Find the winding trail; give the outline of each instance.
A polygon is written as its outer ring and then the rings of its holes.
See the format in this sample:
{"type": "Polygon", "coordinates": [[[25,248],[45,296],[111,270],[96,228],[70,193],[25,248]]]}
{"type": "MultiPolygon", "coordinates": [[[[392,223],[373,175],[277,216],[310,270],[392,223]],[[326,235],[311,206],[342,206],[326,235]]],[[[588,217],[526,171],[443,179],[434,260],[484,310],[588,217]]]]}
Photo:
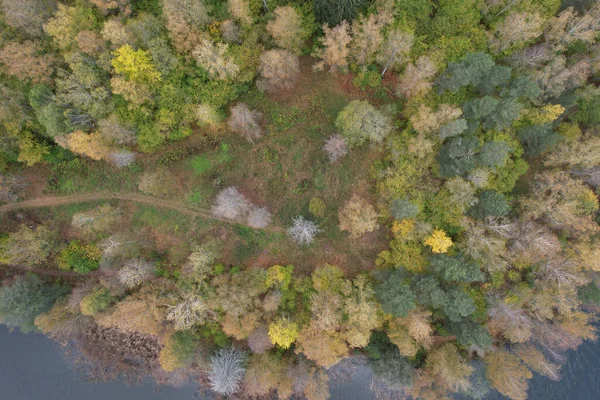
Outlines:
{"type": "MultiPolygon", "coordinates": [[[[22,209],[31,208],[39,208],[94,201],[115,199],[151,205],[156,207],[170,209],[188,215],[208,219],[217,220],[228,224],[248,226],[253,229],[257,229],[249,226],[244,221],[227,219],[214,216],[209,210],[197,207],[189,206],[176,201],[161,199],[154,197],[131,193],[107,192],[92,192],[79,194],[63,196],[46,196],[18,202],[5,204],[0,207],[0,213],[22,209]]],[[[283,228],[275,226],[269,226],[261,229],[261,230],[273,232],[284,232],[283,228]]]]}

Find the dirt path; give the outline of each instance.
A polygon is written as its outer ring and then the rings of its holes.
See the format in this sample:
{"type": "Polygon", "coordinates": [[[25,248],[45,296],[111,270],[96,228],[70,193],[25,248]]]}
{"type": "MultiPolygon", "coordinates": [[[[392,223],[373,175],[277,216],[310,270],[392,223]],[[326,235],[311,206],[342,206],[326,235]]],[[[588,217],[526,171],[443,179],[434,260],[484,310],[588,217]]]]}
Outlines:
{"type": "MultiPolygon", "coordinates": [[[[10,203],[0,206],[0,213],[27,208],[38,208],[102,200],[109,200],[114,199],[134,202],[151,205],[156,207],[174,210],[187,215],[216,220],[229,224],[249,226],[241,221],[215,217],[209,210],[186,205],[177,201],[167,200],[157,198],[133,193],[92,192],[88,193],[57,197],[53,196],[46,196],[14,203],[10,203]]],[[[270,226],[262,229],[263,230],[273,232],[281,232],[285,231],[280,227],[270,226]]]]}
{"type": "Polygon", "coordinates": [[[18,266],[14,265],[0,264],[0,268],[15,269],[24,271],[33,272],[43,275],[55,276],[64,277],[92,277],[96,276],[107,275],[107,273],[100,270],[93,271],[84,274],[72,271],[68,271],[50,270],[38,268],[18,266]]]}

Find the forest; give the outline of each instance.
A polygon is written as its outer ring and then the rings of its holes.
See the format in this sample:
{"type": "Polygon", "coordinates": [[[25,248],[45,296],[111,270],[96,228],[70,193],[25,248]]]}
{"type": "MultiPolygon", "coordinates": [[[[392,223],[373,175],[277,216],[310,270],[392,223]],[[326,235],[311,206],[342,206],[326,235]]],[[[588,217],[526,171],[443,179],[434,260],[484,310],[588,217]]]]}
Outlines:
{"type": "Polygon", "coordinates": [[[600,0],[60,0],[0,0],[0,323],[23,332],[41,332],[66,347],[74,366],[91,380],[123,379],[134,384],[152,378],[157,384],[178,386],[191,382],[207,393],[230,399],[329,399],[331,386],[363,367],[372,371],[371,391],[376,399],[483,399],[495,392],[514,400],[525,400],[534,374],[558,381],[567,352],[595,338],[600,293],[600,0]]]}

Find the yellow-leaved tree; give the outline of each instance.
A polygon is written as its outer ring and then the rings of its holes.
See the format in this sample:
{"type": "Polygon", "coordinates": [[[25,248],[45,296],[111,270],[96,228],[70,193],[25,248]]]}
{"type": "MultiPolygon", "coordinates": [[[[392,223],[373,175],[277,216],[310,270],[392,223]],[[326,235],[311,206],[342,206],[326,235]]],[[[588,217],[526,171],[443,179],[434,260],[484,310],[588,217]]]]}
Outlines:
{"type": "Polygon", "coordinates": [[[117,73],[124,76],[129,80],[149,83],[161,81],[161,75],[152,62],[152,60],[148,52],[142,49],[135,50],[129,45],[127,44],[115,50],[114,55],[115,56],[112,60],[111,63],[117,73]]]}
{"type": "Polygon", "coordinates": [[[452,240],[443,230],[435,229],[431,235],[425,240],[425,244],[431,247],[433,253],[446,253],[453,244],[452,240]]]}
{"type": "Polygon", "coordinates": [[[273,344],[277,345],[285,349],[289,348],[296,339],[298,337],[299,331],[298,327],[296,323],[292,322],[285,318],[280,318],[270,324],[268,333],[271,340],[273,344]]]}

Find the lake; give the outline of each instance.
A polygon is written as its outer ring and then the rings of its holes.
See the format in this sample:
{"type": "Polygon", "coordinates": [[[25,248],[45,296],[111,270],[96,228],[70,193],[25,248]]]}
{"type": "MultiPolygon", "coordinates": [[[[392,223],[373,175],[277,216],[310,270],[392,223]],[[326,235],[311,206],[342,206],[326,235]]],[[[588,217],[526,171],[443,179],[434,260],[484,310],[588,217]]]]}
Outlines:
{"type": "MultiPolygon", "coordinates": [[[[65,358],[61,347],[43,335],[33,333],[25,335],[16,330],[11,332],[4,326],[0,324],[0,400],[104,400],[108,399],[115,400],[123,399],[132,400],[172,400],[195,399],[196,388],[192,384],[178,389],[166,386],[157,386],[150,382],[135,386],[116,381],[101,383],[87,382],[73,370],[65,358]]],[[[556,382],[537,376],[530,382],[529,399],[538,400],[600,400],[600,380],[597,372],[600,368],[600,343],[585,342],[577,351],[568,353],[568,363],[562,368],[563,380],[556,382]]],[[[372,398],[369,391],[370,373],[360,370],[354,377],[352,382],[330,388],[333,400],[367,400],[372,398]]],[[[494,394],[489,399],[501,399],[502,395],[494,394]]]]}

